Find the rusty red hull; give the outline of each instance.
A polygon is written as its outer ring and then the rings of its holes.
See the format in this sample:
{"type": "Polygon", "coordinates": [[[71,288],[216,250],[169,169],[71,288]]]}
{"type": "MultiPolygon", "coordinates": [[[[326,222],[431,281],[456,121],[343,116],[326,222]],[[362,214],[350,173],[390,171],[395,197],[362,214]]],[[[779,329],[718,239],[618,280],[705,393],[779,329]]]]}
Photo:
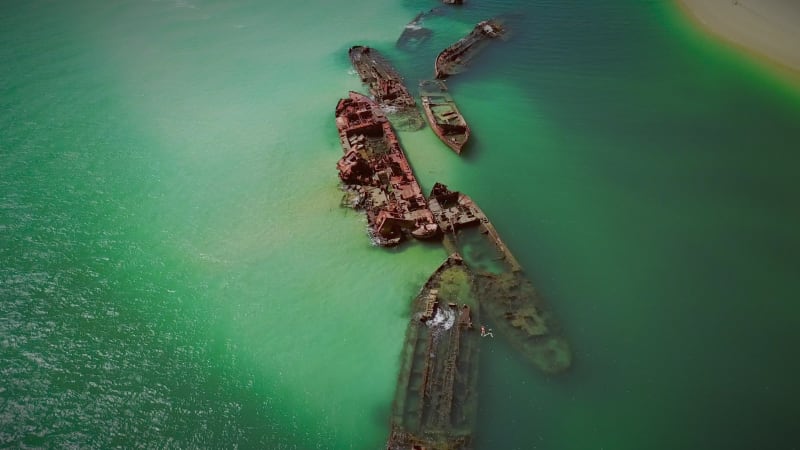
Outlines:
{"type": "Polygon", "coordinates": [[[505,34],[505,29],[497,19],[490,19],[478,23],[470,33],[466,36],[444,50],[437,57],[435,63],[435,70],[436,78],[443,79],[451,75],[464,71],[468,62],[487,44],[488,40],[500,37],[505,34]]]}
{"type": "Polygon", "coordinates": [[[349,97],[339,101],[336,108],[336,122],[344,155],[336,165],[347,194],[353,197],[351,205],[365,211],[367,216],[368,232],[376,245],[385,246],[396,245],[407,235],[422,239],[437,236],[438,228],[423,194],[389,121],[379,106],[365,95],[350,91],[349,97]]]}
{"type": "Polygon", "coordinates": [[[392,118],[396,124],[411,130],[416,130],[424,127],[424,122],[416,106],[416,102],[407,89],[401,76],[383,55],[375,49],[365,46],[352,46],[349,51],[349,55],[351,62],[362,82],[368,86],[370,93],[379,105],[392,111],[392,118]]]}
{"type": "Polygon", "coordinates": [[[470,128],[448,91],[443,80],[425,80],[420,83],[420,94],[425,115],[434,133],[450,148],[457,154],[461,153],[462,149],[469,139],[471,132],[470,128]]]}

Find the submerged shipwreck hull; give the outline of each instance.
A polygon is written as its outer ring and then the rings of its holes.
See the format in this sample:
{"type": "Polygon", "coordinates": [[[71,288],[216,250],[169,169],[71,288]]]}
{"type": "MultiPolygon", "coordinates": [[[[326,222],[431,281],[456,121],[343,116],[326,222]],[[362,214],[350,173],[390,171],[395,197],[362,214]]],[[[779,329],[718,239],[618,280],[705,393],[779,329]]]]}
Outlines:
{"type": "Polygon", "coordinates": [[[413,314],[408,327],[402,355],[401,370],[398,380],[392,411],[390,435],[386,445],[387,450],[410,450],[414,449],[437,450],[464,450],[472,448],[472,435],[477,413],[477,379],[480,336],[472,324],[477,322],[478,306],[471,273],[458,254],[453,254],[432,274],[413,302],[413,314]]]}
{"type": "Polygon", "coordinates": [[[364,46],[355,46],[350,48],[349,55],[352,65],[359,75],[362,82],[368,85],[370,93],[378,104],[387,110],[392,116],[393,121],[404,129],[417,130],[424,126],[424,122],[416,106],[416,102],[405,86],[402,78],[390,63],[375,49],[364,46]]]}
{"type": "Polygon", "coordinates": [[[375,102],[362,94],[350,92],[349,97],[339,100],[335,111],[337,127],[344,155],[337,163],[340,178],[350,200],[348,205],[365,210],[369,232],[374,244],[381,246],[397,245],[407,234],[420,239],[438,236],[438,228],[429,209],[425,198],[393,130],[385,115],[375,102]]]}
{"type": "Polygon", "coordinates": [[[503,36],[505,34],[505,30],[500,22],[496,19],[490,19],[478,23],[470,33],[466,36],[444,50],[437,57],[435,63],[435,70],[436,78],[442,79],[465,70],[467,64],[488,42],[488,40],[503,36]]]}
{"type": "Polygon", "coordinates": [[[405,50],[414,50],[418,48],[432,36],[433,32],[429,29],[422,26],[422,22],[425,16],[436,13],[438,8],[434,8],[427,12],[420,12],[405,26],[400,36],[396,42],[396,47],[405,50]]]}
{"type": "Polygon", "coordinates": [[[521,266],[500,238],[497,232],[482,210],[465,194],[448,190],[445,185],[438,183],[433,188],[429,201],[429,206],[445,236],[445,245],[449,251],[459,251],[465,255],[466,263],[475,274],[475,284],[480,300],[481,311],[484,317],[492,322],[499,337],[505,338],[540,370],[549,374],[564,372],[570,367],[572,359],[571,349],[551,311],[524,274],[521,266]],[[472,258],[468,256],[470,244],[462,232],[476,228],[480,233],[473,233],[479,241],[476,246],[484,245],[491,250],[490,261],[484,256],[472,258]]]}
{"type": "Polygon", "coordinates": [[[420,84],[420,95],[424,112],[432,129],[441,140],[456,153],[460,154],[470,135],[471,131],[463,116],[458,109],[443,80],[423,80],[420,84]]]}
{"type": "Polygon", "coordinates": [[[430,15],[434,15],[441,14],[441,10],[445,7],[440,6],[429,10],[418,13],[406,26],[396,42],[396,47],[405,50],[409,51],[417,49],[433,35],[433,31],[427,28],[422,25],[424,18],[430,15]]]}
{"type": "Polygon", "coordinates": [[[403,31],[396,42],[396,47],[407,51],[412,51],[419,48],[432,37],[433,33],[430,29],[414,23],[410,23],[404,27],[403,31]]]}

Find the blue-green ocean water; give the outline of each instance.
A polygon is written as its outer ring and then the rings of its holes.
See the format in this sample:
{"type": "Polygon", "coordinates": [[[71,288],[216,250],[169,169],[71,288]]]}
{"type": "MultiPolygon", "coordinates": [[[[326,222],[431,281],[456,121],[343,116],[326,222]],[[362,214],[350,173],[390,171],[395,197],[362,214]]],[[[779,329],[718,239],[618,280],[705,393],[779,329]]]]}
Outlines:
{"type": "Polygon", "coordinates": [[[459,160],[427,130],[400,135],[424,189],[441,180],[478,200],[561,319],[576,351],[571,373],[550,379],[520,362],[499,336],[482,348],[478,449],[622,449],[797,448],[797,417],[798,274],[800,270],[800,176],[800,90],[700,32],[666,2],[477,0],[425,20],[435,36],[413,53],[396,49],[393,42],[415,13],[438,5],[427,0],[325,2],[95,1],[7,1],[0,4],[0,443],[1,447],[376,449],[384,444],[410,298],[446,254],[436,245],[414,243],[388,251],[369,246],[361,214],[340,208],[335,163],[341,153],[333,120],[335,100],[360,86],[345,53],[354,43],[375,46],[393,60],[411,83],[431,75],[434,55],[488,16],[504,13],[514,35],[488,49],[449,85],[473,130],[473,141],[459,160]]]}

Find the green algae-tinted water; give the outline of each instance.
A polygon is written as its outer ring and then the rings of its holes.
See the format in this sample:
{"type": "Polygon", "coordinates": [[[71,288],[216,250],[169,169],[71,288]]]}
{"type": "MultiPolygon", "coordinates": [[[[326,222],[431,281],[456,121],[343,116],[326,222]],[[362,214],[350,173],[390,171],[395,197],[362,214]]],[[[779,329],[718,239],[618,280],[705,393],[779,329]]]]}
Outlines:
{"type": "Polygon", "coordinates": [[[575,346],[574,370],[561,378],[546,378],[517,360],[500,337],[486,342],[482,352],[480,423],[477,446],[482,449],[792,448],[797,409],[793,344],[800,339],[795,289],[800,245],[796,148],[800,148],[800,97],[797,90],[688,25],[671,5],[618,0],[611,2],[476,1],[425,21],[435,36],[412,54],[393,48],[404,23],[436,1],[275,3],[180,1],[132,2],[4,2],[0,9],[0,381],[0,445],[14,447],[113,447],[380,448],[384,441],[410,299],[446,255],[438,246],[414,244],[387,251],[369,246],[360,214],[340,208],[334,165],[340,154],[332,113],[337,98],[360,86],[345,57],[348,46],[361,42],[381,49],[411,81],[431,75],[434,55],[485,17],[504,12],[514,32],[510,40],[487,49],[470,71],[450,80],[450,88],[473,129],[474,139],[460,160],[426,131],[400,135],[425,190],[440,180],[477,200],[558,314],[575,346]]]}

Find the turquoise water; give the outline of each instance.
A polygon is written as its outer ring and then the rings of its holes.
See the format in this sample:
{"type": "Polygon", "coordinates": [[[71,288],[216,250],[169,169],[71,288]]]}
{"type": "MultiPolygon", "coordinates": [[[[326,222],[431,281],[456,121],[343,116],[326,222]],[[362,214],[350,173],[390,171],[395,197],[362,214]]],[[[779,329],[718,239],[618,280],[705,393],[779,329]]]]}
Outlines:
{"type": "Polygon", "coordinates": [[[480,425],[477,436],[480,449],[791,448],[798,408],[793,345],[800,339],[795,289],[800,245],[796,148],[800,148],[800,96],[797,89],[685,23],[672,5],[618,0],[611,2],[476,1],[425,21],[435,36],[413,54],[393,48],[403,25],[433,1],[268,4],[264,2],[143,1],[83,2],[5,1],[0,7],[0,426],[0,445],[12,447],[109,447],[380,448],[384,441],[410,299],[446,254],[437,246],[416,243],[387,251],[369,246],[361,214],[341,208],[334,165],[341,153],[332,116],[337,98],[360,86],[345,57],[348,46],[361,43],[382,49],[411,81],[431,75],[434,55],[486,16],[505,13],[514,36],[486,50],[470,71],[450,80],[450,88],[473,129],[474,139],[460,160],[426,131],[400,134],[424,190],[441,180],[478,201],[562,320],[575,349],[575,368],[563,378],[546,378],[518,360],[499,337],[482,348],[480,425]]]}

